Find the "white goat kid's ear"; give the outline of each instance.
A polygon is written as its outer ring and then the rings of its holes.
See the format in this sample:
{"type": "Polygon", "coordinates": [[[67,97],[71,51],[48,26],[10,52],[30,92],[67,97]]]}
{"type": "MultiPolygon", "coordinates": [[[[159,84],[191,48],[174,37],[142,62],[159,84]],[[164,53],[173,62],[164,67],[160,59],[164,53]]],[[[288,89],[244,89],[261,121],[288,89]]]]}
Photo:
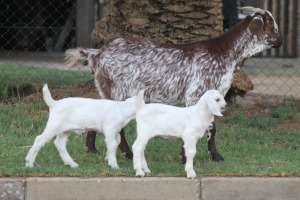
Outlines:
{"type": "Polygon", "coordinates": [[[224,116],[221,114],[221,110],[219,104],[209,95],[208,97],[207,95],[205,99],[208,106],[212,113],[217,116],[224,116]]]}

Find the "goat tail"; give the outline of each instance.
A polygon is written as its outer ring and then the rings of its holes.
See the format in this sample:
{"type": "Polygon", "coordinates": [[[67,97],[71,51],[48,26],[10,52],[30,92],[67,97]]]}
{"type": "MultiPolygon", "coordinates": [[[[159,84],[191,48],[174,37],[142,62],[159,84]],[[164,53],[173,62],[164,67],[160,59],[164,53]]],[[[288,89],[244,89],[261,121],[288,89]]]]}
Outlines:
{"type": "Polygon", "coordinates": [[[42,90],[43,92],[43,98],[45,102],[48,106],[49,107],[53,107],[55,103],[55,101],[52,97],[50,92],[48,88],[48,85],[46,84],[45,83],[42,90]]]}
{"type": "Polygon", "coordinates": [[[65,63],[68,69],[75,67],[78,63],[80,63],[84,66],[88,65],[89,53],[89,49],[77,48],[75,49],[68,49],[65,53],[65,63]]]}
{"type": "Polygon", "coordinates": [[[136,106],[136,110],[140,110],[143,106],[145,104],[144,97],[144,90],[140,90],[137,95],[136,98],[136,103],[135,101],[136,106]]]}

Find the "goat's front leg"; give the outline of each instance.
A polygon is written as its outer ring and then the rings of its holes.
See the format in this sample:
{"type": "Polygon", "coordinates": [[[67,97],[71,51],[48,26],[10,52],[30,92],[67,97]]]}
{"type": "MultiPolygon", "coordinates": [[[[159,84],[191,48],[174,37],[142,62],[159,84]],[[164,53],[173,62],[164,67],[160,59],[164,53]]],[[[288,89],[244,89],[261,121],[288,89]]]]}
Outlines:
{"type": "Polygon", "coordinates": [[[89,131],[87,132],[86,141],[86,147],[88,154],[89,152],[94,153],[98,153],[100,152],[96,149],[95,145],[96,135],[96,131],[89,131]]]}
{"type": "MultiPolygon", "coordinates": [[[[212,159],[213,160],[218,162],[220,161],[224,161],[223,157],[219,154],[216,148],[215,141],[216,129],[215,122],[212,122],[212,125],[208,131],[208,151],[212,159]]],[[[185,148],[182,146],[180,155],[182,163],[185,164],[186,162],[185,148]]]]}
{"type": "Polygon", "coordinates": [[[184,147],[186,155],[186,159],[185,170],[187,174],[187,178],[191,178],[192,179],[196,178],[196,172],[194,171],[193,164],[193,160],[196,153],[196,148],[197,140],[194,138],[190,138],[189,136],[184,138],[184,147]]]}
{"type": "Polygon", "coordinates": [[[119,142],[115,135],[119,133],[116,131],[104,131],[105,133],[105,141],[107,148],[106,157],[105,155],[105,160],[109,161],[108,162],[108,165],[115,169],[118,169],[119,167],[117,162],[116,153],[116,152],[119,142]]]}
{"type": "Polygon", "coordinates": [[[212,126],[211,127],[208,131],[208,137],[209,135],[208,144],[208,151],[212,158],[212,160],[217,161],[224,161],[223,157],[219,154],[216,148],[215,141],[215,137],[217,130],[216,132],[216,127],[215,122],[212,122],[212,126]]]}

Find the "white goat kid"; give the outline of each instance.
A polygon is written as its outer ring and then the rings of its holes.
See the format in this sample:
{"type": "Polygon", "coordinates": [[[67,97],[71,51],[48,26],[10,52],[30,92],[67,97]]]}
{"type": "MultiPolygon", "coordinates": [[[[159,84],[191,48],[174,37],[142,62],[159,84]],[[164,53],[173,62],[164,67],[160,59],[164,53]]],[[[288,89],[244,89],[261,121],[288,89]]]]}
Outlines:
{"type": "Polygon", "coordinates": [[[195,178],[196,174],[193,168],[193,161],[196,151],[196,145],[198,140],[203,137],[206,131],[214,120],[214,115],[219,116],[224,116],[220,113],[225,109],[226,103],[222,95],[216,90],[209,90],[203,94],[198,102],[194,106],[186,107],[178,107],[167,105],[152,103],[154,104],[145,104],[143,98],[143,91],[139,92],[136,99],[137,111],[136,109],[137,132],[137,138],[133,145],[133,164],[136,172],[136,176],[143,176],[150,171],[145,160],[144,151],[149,140],[156,136],[171,136],[183,138],[186,156],[187,162],[186,160],[185,170],[187,174],[187,178],[195,178]]]}
{"type": "Polygon", "coordinates": [[[41,135],[37,136],[33,144],[26,157],[26,167],[33,167],[35,159],[40,149],[55,136],[56,136],[54,143],[65,165],[69,165],[73,168],[79,166],[70,156],[66,148],[68,137],[71,131],[75,132],[79,134],[83,133],[87,130],[95,130],[104,133],[107,150],[105,159],[108,160],[108,165],[114,168],[119,168],[116,157],[116,149],[120,142],[120,137],[119,132],[129,121],[135,118],[136,109],[135,100],[135,96],[125,101],[116,101],[99,99],[77,98],[67,98],[57,101],[53,99],[46,83],[43,88],[43,97],[45,102],[49,107],[49,118],[44,131],[41,135]]]}

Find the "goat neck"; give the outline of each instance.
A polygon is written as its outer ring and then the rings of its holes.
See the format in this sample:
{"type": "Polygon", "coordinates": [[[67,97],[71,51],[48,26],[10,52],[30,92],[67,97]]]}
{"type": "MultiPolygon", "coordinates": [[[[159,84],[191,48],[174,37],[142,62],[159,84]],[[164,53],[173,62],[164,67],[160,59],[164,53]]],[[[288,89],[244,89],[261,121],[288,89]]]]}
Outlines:
{"type": "Polygon", "coordinates": [[[231,29],[216,39],[220,45],[221,46],[221,53],[219,50],[219,53],[223,54],[224,57],[232,61],[236,61],[234,62],[239,63],[238,66],[242,65],[243,61],[255,54],[261,52],[270,47],[264,42],[259,40],[255,35],[250,32],[248,27],[250,22],[253,20],[253,16],[247,16],[246,18],[231,29]],[[222,51],[224,49],[228,50],[226,51],[222,51]]]}

